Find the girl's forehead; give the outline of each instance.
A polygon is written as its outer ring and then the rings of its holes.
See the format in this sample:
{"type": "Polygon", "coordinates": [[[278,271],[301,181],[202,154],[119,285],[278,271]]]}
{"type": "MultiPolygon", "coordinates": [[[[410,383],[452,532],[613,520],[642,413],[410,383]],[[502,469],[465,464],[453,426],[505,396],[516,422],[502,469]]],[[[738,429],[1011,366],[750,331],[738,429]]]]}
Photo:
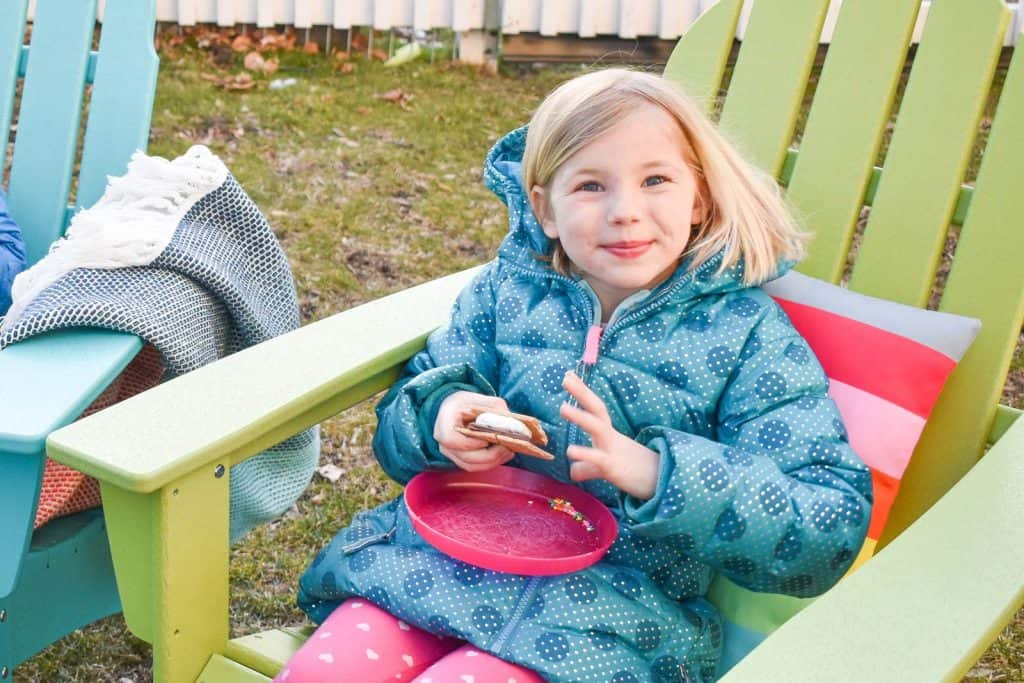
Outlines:
{"type": "Polygon", "coordinates": [[[672,163],[684,162],[689,165],[692,154],[679,121],[662,108],[652,104],[642,104],[619,120],[593,140],[583,145],[566,160],[563,167],[576,167],[595,163],[617,165],[632,163],[645,163],[649,161],[672,163]]]}

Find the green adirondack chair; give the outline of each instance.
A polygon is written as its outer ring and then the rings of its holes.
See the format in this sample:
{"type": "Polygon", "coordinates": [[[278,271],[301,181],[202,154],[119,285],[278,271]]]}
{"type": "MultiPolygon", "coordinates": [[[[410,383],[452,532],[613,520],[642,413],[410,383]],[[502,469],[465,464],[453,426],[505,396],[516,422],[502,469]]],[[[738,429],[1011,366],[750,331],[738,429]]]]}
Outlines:
{"type": "MultiPolygon", "coordinates": [[[[23,84],[9,186],[10,210],[25,237],[29,264],[43,256],[52,241],[62,234],[75,208],[93,203],[102,194],[108,174],[122,175],[133,150],[146,148],[158,63],[153,47],[155,1],[108,0],[99,49],[92,51],[97,0],[40,0],[36,5],[30,46],[23,46],[28,0],[4,0],[0,5],[0,169],[4,164],[17,84],[23,84]],[[92,84],[74,205],[69,206],[86,84],[92,84]]],[[[98,330],[83,330],[42,335],[0,352],[0,668],[0,679],[7,678],[16,665],[76,628],[120,610],[102,514],[94,510],[56,521],[33,533],[33,523],[45,456],[44,443],[47,434],[78,416],[134,356],[142,344],[135,336],[98,330]]]]}
{"type": "MultiPolygon", "coordinates": [[[[1024,601],[1024,421],[997,403],[1024,315],[1021,167],[1024,145],[1024,59],[1018,51],[1010,66],[975,187],[960,186],[1011,13],[1001,0],[945,0],[933,3],[883,169],[873,168],[904,63],[919,0],[860,0],[844,3],[798,152],[789,149],[829,0],[758,0],[753,8],[722,112],[722,123],[757,161],[780,177],[818,235],[803,271],[833,282],[840,279],[861,205],[872,205],[870,223],[858,251],[850,285],[855,290],[919,306],[927,302],[949,223],[963,226],[940,308],[983,320],[982,333],[947,385],[906,475],[879,555],[783,625],[726,676],[729,681],[954,680],[964,673],[1024,601]]],[[[456,292],[473,276],[470,270],[335,315],[172,381],[53,434],[47,442],[50,455],[101,478],[114,560],[129,627],[153,645],[156,681],[267,681],[300,644],[306,632],[290,628],[228,640],[228,483],[224,468],[385,388],[431,330],[445,321],[456,292]]],[[[666,71],[709,100],[719,89],[742,1],[721,0],[686,34],[666,71]]]]}

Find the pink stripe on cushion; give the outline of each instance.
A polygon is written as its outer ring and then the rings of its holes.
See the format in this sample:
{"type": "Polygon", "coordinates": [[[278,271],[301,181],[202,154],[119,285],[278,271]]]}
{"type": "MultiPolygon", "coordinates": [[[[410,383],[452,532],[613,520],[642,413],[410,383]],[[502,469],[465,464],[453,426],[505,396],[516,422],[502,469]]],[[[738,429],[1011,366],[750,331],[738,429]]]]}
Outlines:
{"type": "Polygon", "coordinates": [[[931,348],[909,339],[837,314],[783,299],[777,299],[797,329],[804,337],[820,361],[828,376],[876,395],[922,417],[927,418],[942,387],[956,363],[953,359],[931,348]]]}
{"type": "Polygon", "coordinates": [[[925,419],[891,402],[835,379],[830,379],[829,394],[838,406],[849,435],[850,445],[868,466],[897,479],[902,477],[925,424],[925,419]]]}

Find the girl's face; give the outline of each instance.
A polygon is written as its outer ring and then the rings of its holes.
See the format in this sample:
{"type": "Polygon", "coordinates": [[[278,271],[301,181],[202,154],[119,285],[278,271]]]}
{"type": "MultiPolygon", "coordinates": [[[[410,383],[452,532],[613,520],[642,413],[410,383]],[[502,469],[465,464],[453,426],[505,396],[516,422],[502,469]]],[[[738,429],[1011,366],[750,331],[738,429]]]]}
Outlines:
{"type": "Polygon", "coordinates": [[[642,289],[651,289],[668,278],[675,270],[691,235],[691,225],[702,222],[705,202],[699,199],[699,185],[685,154],[687,144],[677,121],[658,106],[645,103],[593,142],[582,148],[558,168],[546,189],[535,185],[530,192],[545,236],[559,240],[567,255],[600,299],[605,317],[627,297],[642,289]]]}

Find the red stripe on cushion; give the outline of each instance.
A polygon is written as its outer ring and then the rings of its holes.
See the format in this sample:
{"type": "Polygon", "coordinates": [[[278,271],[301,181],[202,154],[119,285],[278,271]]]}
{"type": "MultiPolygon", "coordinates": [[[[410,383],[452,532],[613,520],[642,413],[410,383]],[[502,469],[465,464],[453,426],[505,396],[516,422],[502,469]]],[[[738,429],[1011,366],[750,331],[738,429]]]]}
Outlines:
{"type": "Polygon", "coordinates": [[[948,375],[955,366],[955,361],[930,347],[870,325],[820,309],[778,298],[780,304],[819,359],[828,376],[878,396],[926,419],[948,375]]]}
{"type": "Polygon", "coordinates": [[[873,485],[873,501],[872,512],[867,537],[876,540],[880,538],[899,487],[900,481],[873,469],[871,470],[873,485]]]}
{"type": "Polygon", "coordinates": [[[835,402],[841,414],[849,436],[850,445],[868,466],[896,479],[902,477],[925,424],[925,419],[877,396],[835,379],[831,379],[828,393],[835,402]]]}

